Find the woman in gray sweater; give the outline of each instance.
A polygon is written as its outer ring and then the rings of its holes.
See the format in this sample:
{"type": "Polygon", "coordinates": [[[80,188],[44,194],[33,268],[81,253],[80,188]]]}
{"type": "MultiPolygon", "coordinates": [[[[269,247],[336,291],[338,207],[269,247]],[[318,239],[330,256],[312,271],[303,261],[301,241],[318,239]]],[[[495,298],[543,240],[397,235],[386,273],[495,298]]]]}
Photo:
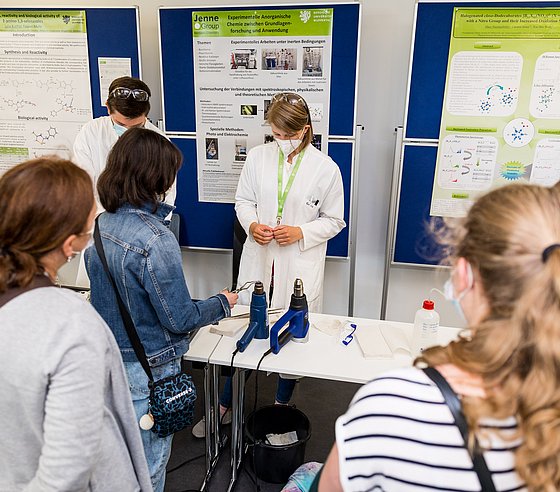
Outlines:
{"type": "Polygon", "coordinates": [[[92,184],[88,174],[70,162],[54,158],[41,158],[15,166],[0,178],[0,324],[1,330],[0,413],[4,421],[0,429],[0,491],[152,491],[151,484],[118,347],[108,327],[92,307],[75,293],[54,286],[58,268],[86,247],[91,237],[95,212],[92,184]]]}

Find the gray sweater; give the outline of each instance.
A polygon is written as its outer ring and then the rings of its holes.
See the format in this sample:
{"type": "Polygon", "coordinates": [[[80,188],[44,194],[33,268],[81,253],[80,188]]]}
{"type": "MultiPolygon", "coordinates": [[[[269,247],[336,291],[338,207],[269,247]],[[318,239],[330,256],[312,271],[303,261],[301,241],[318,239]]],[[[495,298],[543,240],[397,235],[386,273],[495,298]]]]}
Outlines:
{"type": "Polygon", "coordinates": [[[0,362],[0,413],[3,422],[0,426],[0,491],[52,492],[81,491],[151,491],[152,487],[120,353],[112,334],[102,319],[88,303],[75,293],[55,287],[45,287],[24,293],[0,308],[0,362]]]}

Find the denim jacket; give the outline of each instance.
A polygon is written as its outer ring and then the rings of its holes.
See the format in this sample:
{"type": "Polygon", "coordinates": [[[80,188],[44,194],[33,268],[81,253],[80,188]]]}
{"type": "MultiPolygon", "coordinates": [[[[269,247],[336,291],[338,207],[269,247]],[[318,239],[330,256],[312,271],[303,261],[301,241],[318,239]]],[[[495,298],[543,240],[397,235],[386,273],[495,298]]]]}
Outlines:
{"type": "MultiPolygon", "coordinates": [[[[114,213],[106,212],[100,215],[98,221],[108,265],[122,298],[130,313],[151,366],[158,366],[183,355],[189,348],[189,331],[215,322],[230,315],[229,303],[223,293],[202,301],[192,301],[184,277],[180,247],[164,219],[175,208],[161,202],[154,214],[150,205],[138,208],[125,204],[114,213]]],[[[124,361],[132,362],[137,360],[120,315],[113,288],[107,276],[94,246],[86,250],[85,257],[91,288],[91,302],[112,330],[119,346],[124,361]]]]}

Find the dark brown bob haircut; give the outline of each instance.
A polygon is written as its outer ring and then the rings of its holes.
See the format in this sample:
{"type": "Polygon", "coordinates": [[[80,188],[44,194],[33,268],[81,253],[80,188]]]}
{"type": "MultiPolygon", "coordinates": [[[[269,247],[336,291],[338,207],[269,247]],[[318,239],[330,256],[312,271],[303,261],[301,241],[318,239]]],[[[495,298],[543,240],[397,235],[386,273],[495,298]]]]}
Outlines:
{"type": "Polygon", "coordinates": [[[110,94],[117,88],[140,89],[145,91],[151,98],[151,92],[146,83],[139,79],[131,77],[121,77],[112,81],[108,91],[107,105],[110,113],[117,111],[125,117],[128,118],[136,118],[143,115],[148,115],[150,108],[150,101],[138,101],[131,96],[125,99],[118,98],[110,94]]]}
{"type": "Polygon", "coordinates": [[[158,202],[163,200],[166,193],[172,185],[181,166],[183,158],[179,149],[162,135],[154,131],[142,128],[131,128],[120,137],[109,153],[105,170],[101,174],[97,183],[97,189],[101,203],[107,211],[113,213],[126,202],[137,208],[146,205],[151,205],[154,212],[157,210],[158,202]]]}
{"type": "Polygon", "coordinates": [[[40,261],[44,256],[60,247],[69,236],[86,232],[87,221],[94,203],[92,180],[86,172],[71,162],[54,156],[40,158],[24,162],[7,171],[0,179],[0,294],[11,287],[25,287],[31,283],[34,276],[44,272],[40,261]]]}

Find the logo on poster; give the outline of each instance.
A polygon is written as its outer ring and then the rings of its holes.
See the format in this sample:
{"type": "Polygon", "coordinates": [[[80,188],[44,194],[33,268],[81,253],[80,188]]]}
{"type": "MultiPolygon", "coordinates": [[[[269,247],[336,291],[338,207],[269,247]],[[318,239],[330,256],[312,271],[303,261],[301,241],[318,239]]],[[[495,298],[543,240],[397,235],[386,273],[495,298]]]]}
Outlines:
{"type": "Polygon", "coordinates": [[[193,26],[195,30],[206,29],[215,30],[219,29],[219,16],[215,15],[204,15],[194,14],[193,19],[194,22],[193,26]]]}
{"type": "Polygon", "coordinates": [[[307,10],[302,10],[304,11],[300,11],[300,19],[303,23],[307,23],[311,17],[311,12],[307,10]]]}

